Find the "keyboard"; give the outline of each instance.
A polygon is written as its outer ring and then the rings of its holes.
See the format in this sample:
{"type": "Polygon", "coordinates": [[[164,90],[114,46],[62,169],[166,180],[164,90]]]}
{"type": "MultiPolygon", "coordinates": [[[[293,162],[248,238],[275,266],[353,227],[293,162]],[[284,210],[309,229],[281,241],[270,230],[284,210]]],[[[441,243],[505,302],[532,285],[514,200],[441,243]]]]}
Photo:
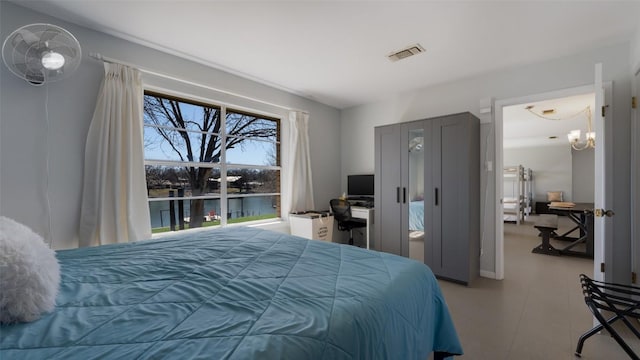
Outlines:
{"type": "Polygon", "coordinates": [[[351,206],[363,207],[368,208],[373,208],[374,206],[374,202],[371,200],[348,200],[351,206]]]}

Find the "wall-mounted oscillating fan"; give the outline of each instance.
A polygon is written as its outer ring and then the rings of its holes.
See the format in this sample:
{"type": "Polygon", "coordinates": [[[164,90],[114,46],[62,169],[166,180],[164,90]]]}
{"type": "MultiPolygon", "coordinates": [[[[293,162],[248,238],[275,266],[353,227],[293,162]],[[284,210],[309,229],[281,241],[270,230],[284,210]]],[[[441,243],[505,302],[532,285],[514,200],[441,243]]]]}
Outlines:
{"type": "Polygon", "coordinates": [[[39,23],[24,26],[16,30],[5,39],[2,49],[2,58],[9,69],[16,75],[34,85],[38,86],[51,81],[56,81],[67,77],[79,66],[81,59],[81,50],[79,42],[70,32],[56,25],[39,23]]]}

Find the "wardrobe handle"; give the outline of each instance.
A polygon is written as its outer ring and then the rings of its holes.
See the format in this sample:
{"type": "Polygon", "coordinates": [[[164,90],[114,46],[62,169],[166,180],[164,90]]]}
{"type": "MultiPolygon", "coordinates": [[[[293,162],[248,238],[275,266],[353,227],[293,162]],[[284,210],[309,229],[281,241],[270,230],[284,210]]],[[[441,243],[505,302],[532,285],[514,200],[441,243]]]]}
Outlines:
{"type": "Polygon", "coordinates": [[[400,187],[397,187],[397,202],[400,203],[400,187]]]}
{"type": "Polygon", "coordinates": [[[435,188],[435,206],[438,206],[439,200],[439,193],[438,188],[435,188]]]}
{"type": "Polygon", "coordinates": [[[403,203],[406,203],[406,189],[407,188],[403,187],[403,203]]]}

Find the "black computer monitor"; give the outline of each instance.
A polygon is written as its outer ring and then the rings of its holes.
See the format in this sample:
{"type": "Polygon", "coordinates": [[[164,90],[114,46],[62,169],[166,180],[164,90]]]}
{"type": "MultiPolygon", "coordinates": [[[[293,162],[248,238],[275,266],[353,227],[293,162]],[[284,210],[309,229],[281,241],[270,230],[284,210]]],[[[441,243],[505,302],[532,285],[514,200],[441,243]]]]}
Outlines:
{"type": "Polygon", "coordinates": [[[374,197],[374,174],[368,174],[366,175],[348,175],[348,191],[347,193],[349,197],[374,197]]]}

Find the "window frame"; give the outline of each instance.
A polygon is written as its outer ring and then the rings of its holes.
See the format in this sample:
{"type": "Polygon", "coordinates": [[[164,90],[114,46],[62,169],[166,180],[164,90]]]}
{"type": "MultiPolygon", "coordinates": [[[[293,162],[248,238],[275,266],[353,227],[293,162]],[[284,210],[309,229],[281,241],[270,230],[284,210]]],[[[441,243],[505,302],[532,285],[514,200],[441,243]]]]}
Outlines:
{"type": "Polygon", "coordinates": [[[203,200],[220,200],[220,224],[211,227],[223,227],[228,225],[228,200],[233,199],[255,197],[277,197],[276,215],[274,219],[247,221],[242,224],[252,224],[282,220],[282,195],[283,183],[282,178],[283,174],[282,157],[282,117],[257,110],[244,108],[213,100],[205,99],[185,94],[178,95],[168,90],[149,87],[144,87],[143,96],[151,95],[192,105],[219,109],[220,115],[220,132],[210,132],[194,130],[181,129],[169,126],[143,123],[143,136],[146,128],[161,128],[176,131],[184,131],[189,133],[214,134],[220,137],[220,158],[219,163],[157,159],[149,159],[144,156],[144,166],[165,166],[178,168],[188,166],[216,169],[220,170],[220,193],[195,196],[169,197],[148,197],[148,203],[161,201],[202,199],[203,200]],[[227,137],[247,139],[274,144],[276,153],[276,165],[255,165],[232,163],[226,163],[227,137]],[[278,172],[277,188],[278,192],[237,194],[229,196],[227,178],[229,169],[238,170],[246,169],[273,170],[278,172]],[[227,134],[227,112],[256,117],[261,119],[274,121],[276,129],[275,140],[237,136],[227,134]]]}

